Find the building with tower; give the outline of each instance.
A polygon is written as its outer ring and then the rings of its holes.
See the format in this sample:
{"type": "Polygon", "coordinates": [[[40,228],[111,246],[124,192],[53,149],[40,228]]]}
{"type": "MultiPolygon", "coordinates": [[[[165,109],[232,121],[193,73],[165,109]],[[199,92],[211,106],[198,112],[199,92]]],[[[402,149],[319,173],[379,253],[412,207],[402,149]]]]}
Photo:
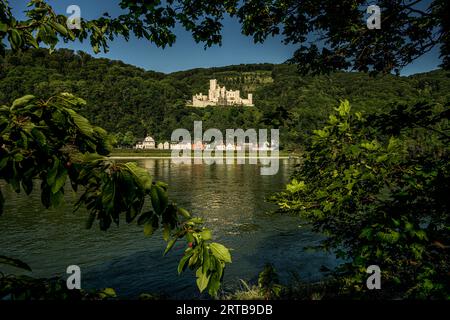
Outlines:
{"type": "Polygon", "coordinates": [[[204,93],[195,94],[192,99],[192,100],[188,105],[195,107],[218,106],[254,106],[253,101],[253,97],[252,93],[248,94],[247,99],[241,98],[239,90],[226,90],[226,86],[220,87],[218,84],[216,79],[210,79],[210,87],[207,95],[202,94],[204,93]]]}

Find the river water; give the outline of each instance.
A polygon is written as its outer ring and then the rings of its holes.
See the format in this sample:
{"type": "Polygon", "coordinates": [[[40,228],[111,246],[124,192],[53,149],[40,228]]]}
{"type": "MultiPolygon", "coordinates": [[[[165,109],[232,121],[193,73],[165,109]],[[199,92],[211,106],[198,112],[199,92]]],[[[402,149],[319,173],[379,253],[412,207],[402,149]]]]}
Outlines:
{"type": "MultiPolygon", "coordinates": [[[[36,277],[66,276],[65,271],[68,265],[78,265],[82,270],[82,288],[96,288],[113,287],[122,298],[135,298],[142,293],[166,294],[173,298],[190,298],[198,296],[194,276],[190,270],[178,277],[176,268],[183,251],[181,242],[165,257],[161,257],[165,246],[159,233],[149,238],[143,235],[142,228],[133,223],[129,225],[112,226],[107,232],[101,232],[96,224],[90,231],[83,228],[88,213],[82,209],[73,214],[72,207],[78,196],[67,187],[65,204],[56,209],[45,210],[40,202],[39,188],[28,197],[22,194],[17,195],[1,183],[6,202],[4,215],[0,217],[0,254],[21,259],[30,265],[33,270],[29,275],[36,277]]],[[[299,218],[274,214],[275,206],[264,201],[273,192],[282,191],[297,160],[281,160],[279,172],[273,176],[262,176],[258,165],[199,165],[175,164],[169,159],[146,159],[135,161],[145,168],[157,179],[169,183],[170,196],[173,201],[204,218],[208,227],[212,229],[215,239],[232,249],[233,263],[227,267],[224,282],[226,291],[238,287],[241,279],[251,283],[256,283],[258,274],[268,262],[273,263],[283,281],[288,281],[294,275],[304,281],[318,280],[322,276],[319,271],[322,265],[331,268],[337,264],[334,256],[303,249],[318,244],[320,237],[304,226],[299,218]]],[[[7,272],[18,272],[8,268],[7,272]]]]}

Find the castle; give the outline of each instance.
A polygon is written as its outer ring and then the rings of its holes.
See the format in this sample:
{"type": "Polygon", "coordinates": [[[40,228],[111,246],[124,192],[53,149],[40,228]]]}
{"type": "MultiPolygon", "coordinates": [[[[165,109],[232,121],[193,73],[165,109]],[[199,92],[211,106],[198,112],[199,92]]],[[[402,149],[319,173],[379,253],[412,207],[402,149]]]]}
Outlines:
{"type": "Polygon", "coordinates": [[[200,93],[193,96],[191,106],[196,107],[201,107],[223,105],[230,105],[253,106],[253,95],[249,93],[247,99],[240,98],[240,91],[238,90],[234,91],[230,90],[226,90],[225,86],[222,87],[218,86],[216,78],[215,79],[210,80],[210,88],[207,96],[200,93]]]}

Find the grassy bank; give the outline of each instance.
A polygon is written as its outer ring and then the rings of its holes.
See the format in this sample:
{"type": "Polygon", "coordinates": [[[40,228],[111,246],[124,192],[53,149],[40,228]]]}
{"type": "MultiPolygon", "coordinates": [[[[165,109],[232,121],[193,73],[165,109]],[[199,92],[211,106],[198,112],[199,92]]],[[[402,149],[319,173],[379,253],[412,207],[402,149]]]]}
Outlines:
{"type": "MultiPolygon", "coordinates": [[[[171,150],[149,150],[127,149],[114,149],[111,154],[111,157],[158,157],[167,158],[171,157],[171,150]]],[[[294,153],[283,150],[279,152],[279,157],[298,157],[299,155],[298,153],[294,153]]],[[[272,152],[268,152],[263,156],[270,156],[272,152]]],[[[246,157],[248,157],[250,153],[246,152],[246,157]]],[[[191,155],[193,156],[195,152],[191,151],[191,155]]],[[[235,152],[235,156],[239,153],[235,152]]],[[[224,156],[227,154],[224,152],[224,156]]],[[[256,154],[252,154],[253,156],[256,154]]]]}
{"type": "Polygon", "coordinates": [[[157,150],[159,149],[152,150],[148,150],[128,149],[114,149],[111,154],[112,157],[170,157],[171,155],[171,150],[157,150]]]}

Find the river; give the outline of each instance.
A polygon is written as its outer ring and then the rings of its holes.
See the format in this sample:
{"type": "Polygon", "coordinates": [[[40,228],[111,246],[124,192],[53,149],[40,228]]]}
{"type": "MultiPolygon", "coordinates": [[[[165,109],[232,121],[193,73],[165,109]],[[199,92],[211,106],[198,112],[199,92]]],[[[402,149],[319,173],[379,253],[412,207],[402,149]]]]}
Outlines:
{"type": "MultiPolygon", "coordinates": [[[[160,234],[147,238],[136,224],[113,226],[106,232],[101,232],[96,224],[91,230],[83,229],[87,214],[84,208],[73,214],[72,207],[78,196],[67,186],[64,204],[56,209],[45,210],[40,202],[39,187],[28,197],[23,194],[15,194],[1,182],[6,201],[4,214],[0,218],[0,254],[21,259],[30,265],[33,271],[26,274],[36,277],[66,276],[65,271],[68,265],[77,265],[81,268],[83,289],[113,287],[121,298],[135,298],[142,293],[166,294],[173,298],[190,298],[198,296],[193,273],[188,271],[178,277],[176,267],[183,250],[181,243],[177,244],[171,253],[162,258],[164,243],[160,234]]],[[[264,201],[272,193],[283,189],[297,160],[281,160],[279,172],[273,176],[262,176],[258,165],[199,165],[175,164],[169,159],[141,159],[136,162],[147,169],[155,178],[169,183],[170,196],[176,203],[204,218],[208,226],[212,229],[215,239],[232,249],[233,263],[227,267],[224,282],[226,291],[238,287],[241,279],[254,284],[259,273],[267,262],[273,263],[283,281],[288,281],[295,275],[303,281],[313,281],[321,278],[320,266],[334,267],[336,263],[334,256],[303,249],[318,244],[320,237],[304,226],[299,218],[274,214],[275,206],[264,201]]],[[[8,272],[18,272],[11,268],[8,272]]]]}

